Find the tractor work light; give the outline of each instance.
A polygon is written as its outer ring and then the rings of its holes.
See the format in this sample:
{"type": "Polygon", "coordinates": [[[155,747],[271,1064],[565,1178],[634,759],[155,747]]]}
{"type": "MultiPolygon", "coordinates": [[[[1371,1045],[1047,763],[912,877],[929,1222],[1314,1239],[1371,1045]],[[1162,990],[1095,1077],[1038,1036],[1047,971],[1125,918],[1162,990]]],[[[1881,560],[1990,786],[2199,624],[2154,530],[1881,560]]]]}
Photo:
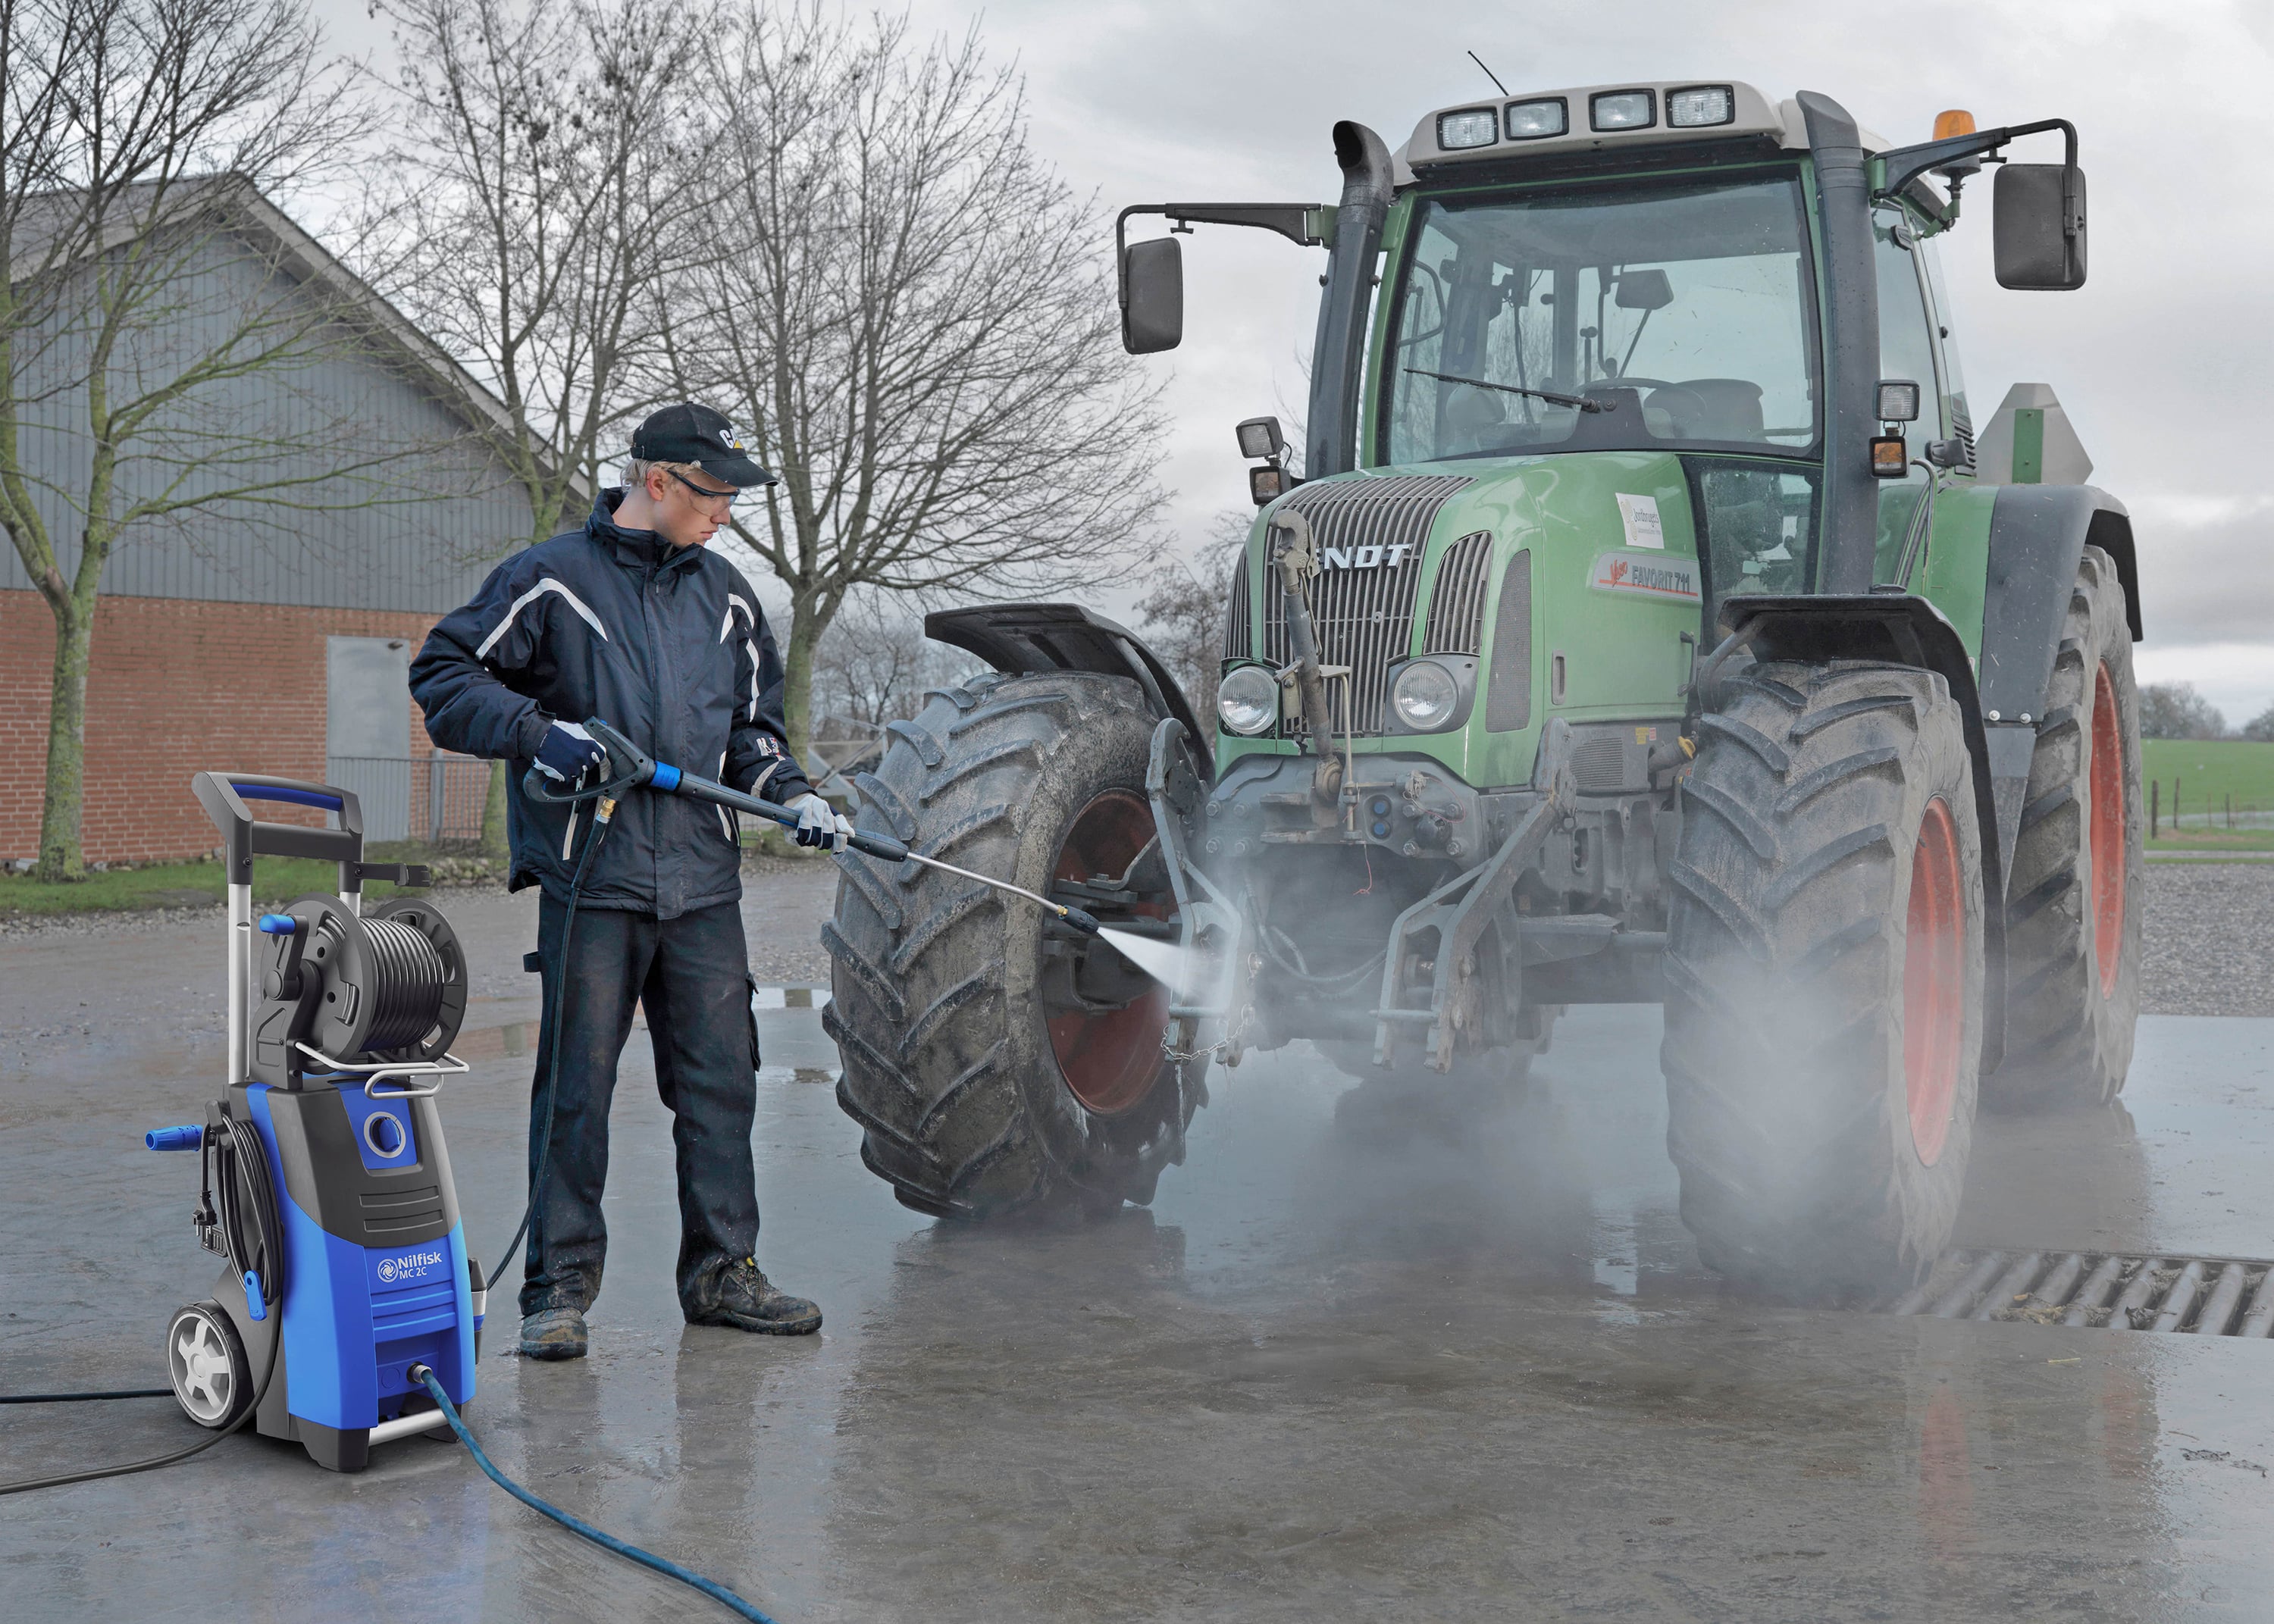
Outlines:
{"type": "Polygon", "coordinates": [[[1876,436],[1870,440],[1871,466],[1873,477],[1885,479],[1901,479],[1906,477],[1909,462],[1905,439],[1900,434],[1876,436]]]}
{"type": "Polygon", "coordinates": [[[1284,494],[1291,485],[1284,468],[1276,463],[1268,463],[1252,468],[1248,471],[1252,503],[1260,508],[1284,494]]]}
{"type": "Polygon", "coordinates": [[[1645,89],[1597,94],[1590,99],[1591,127],[1598,132],[1647,128],[1656,124],[1653,93],[1645,89]]]}
{"type": "Polygon", "coordinates": [[[1253,460],[1276,460],[1284,447],[1284,434],[1278,421],[1273,415],[1242,420],[1236,426],[1235,432],[1241,455],[1253,460]]]}
{"type": "Polygon", "coordinates": [[[1453,717],[1461,701],[1459,686],[1452,673],[1441,665],[1423,658],[1407,665],[1398,674],[1393,685],[1391,701],[1402,722],[1413,731],[1430,732],[1444,726],[1453,717]]]}
{"type": "Polygon", "coordinates": [[[1735,102],[1732,86],[1695,86],[1669,91],[1667,95],[1667,122],[1671,128],[1707,127],[1729,124],[1735,121],[1735,102]]]}
{"type": "Polygon", "coordinates": [[[1564,98],[1557,97],[1507,104],[1503,115],[1505,135],[1509,140],[1531,140],[1562,135],[1568,131],[1568,110],[1564,98]]]}
{"type": "Polygon", "coordinates": [[[1438,146],[1442,150],[1449,151],[1479,147],[1492,144],[1497,138],[1499,120],[1492,109],[1468,109],[1440,114],[1437,122],[1438,146]]]}
{"type": "Polygon", "coordinates": [[[1918,382],[1904,380],[1881,380],[1877,387],[1877,415],[1882,423],[1909,422],[1916,420],[1920,414],[1921,391],[1918,382]]]}
{"type": "Polygon", "coordinates": [[[1270,671],[1261,665],[1240,665],[1224,675],[1220,683],[1217,702],[1219,717],[1227,730],[1239,736],[1253,737],[1269,731],[1277,722],[1279,685],[1270,671]]]}

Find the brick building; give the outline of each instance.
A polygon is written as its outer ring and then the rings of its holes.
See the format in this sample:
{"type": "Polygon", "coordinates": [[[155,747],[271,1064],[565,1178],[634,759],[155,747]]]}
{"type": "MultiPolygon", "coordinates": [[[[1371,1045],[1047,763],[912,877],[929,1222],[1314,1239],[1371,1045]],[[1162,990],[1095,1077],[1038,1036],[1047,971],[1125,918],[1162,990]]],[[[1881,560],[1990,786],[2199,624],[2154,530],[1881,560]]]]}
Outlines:
{"type": "MultiPolygon", "coordinates": [[[[352,343],[326,357],[326,375],[276,380],[255,374],[235,384],[249,422],[320,392],[381,436],[437,447],[426,489],[448,494],[309,515],[304,534],[208,511],[123,533],[109,563],[94,625],[88,673],[84,851],[89,862],[182,858],[213,849],[213,830],[188,789],[193,771],[220,768],[342,783],[364,799],[367,832],[377,840],[426,833],[448,787],[450,833],[478,816],[482,770],[430,773],[429,748],[405,684],[406,665],[436,618],[466,599],[493,562],[530,538],[531,505],[494,452],[506,415],[490,394],[258,194],[239,187],[227,231],[213,234],[198,275],[261,289],[286,273],[348,291],[362,308],[352,343]]],[[[0,862],[36,853],[47,742],[55,622],[11,548],[0,545],[0,862]]],[[[72,443],[72,401],[61,401],[47,430],[25,435],[26,460],[49,457],[61,487],[87,452],[72,443]]],[[[59,545],[77,531],[60,499],[47,517],[59,545]]],[[[396,472],[402,485],[416,488],[422,472],[414,459],[396,472]]]]}

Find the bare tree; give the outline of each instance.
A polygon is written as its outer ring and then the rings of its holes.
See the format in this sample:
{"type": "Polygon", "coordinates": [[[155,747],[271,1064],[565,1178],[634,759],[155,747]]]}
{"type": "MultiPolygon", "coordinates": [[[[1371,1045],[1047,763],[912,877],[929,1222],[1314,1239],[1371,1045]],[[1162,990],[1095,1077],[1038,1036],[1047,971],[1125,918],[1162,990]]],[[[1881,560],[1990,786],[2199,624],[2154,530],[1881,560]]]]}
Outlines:
{"type": "Polygon", "coordinates": [[[864,593],[851,600],[819,639],[814,656],[813,725],[816,734],[848,738],[878,732],[891,720],[912,718],[921,708],[922,690],[951,683],[971,673],[978,664],[964,651],[926,639],[920,620],[882,594],[864,593]]]}
{"type": "Polygon", "coordinates": [[[2226,735],[2225,717],[2190,683],[2147,684],[2139,690],[2140,730],[2144,737],[2191,740],[2214,740],[2226,735]]]}
{"type": "Polygon", "coordinates": [[[668,357],[680,389],[726,409],[782,482],[734,530],[790,591],[785,707],[794,748],[809,741],[815,650],[855,589],[953,596],[983,589],[1022,593],[1129,569],[1156,514],[1161,425],[1153,398],[1120,352],[1105,224],[1028,147],[1020,80],[987,63],[975,34],[915,47],[902,18],[841,22],[813,3],[790,11],[746,4],[749,7],[720,34],[708,77],[733,117],[722,135],[718,231],[736,251],[704,274],[672,283],[661,301],[668,357]]]}
{"type": "Polygon", "coordinates": [[[203,516],[253,525],[379,500],[411,500],[390,470],[410,447],[377,446],[356,430],[352,404],[328,399],[316,376],[322,361],[355,342],[349,297],[318,264],[324,258],[263,197],[321,180],[366,128],[299,0],[0,0],[0,259],[9,268],[0,297],[0,524],[55,620],[46,779],[36,873],[51,881],[81,874],[85,690],[105,568],[123,535],[203,516]]]}
{"type": "Polygon", "coordinates": [[[402,132],[393,154],[389,249],[374,259],[372,274],[419,324],[495,389],[511,420],[508,462],[531,503],[534,541],[575,523],[627,420],[651,406],[659,382],[653,289],[709,258],[707,133],[696,109],[708,19],[701,9],[655,0],[378,0],[400,44],[402,132]]]}
{"type": "Polygon", "coordinates": [[[1150,591],[1135,605],[1148,642],[1175,674],[1203,725],[1213,722],[1234,571],[1242,563],[1254,515],[1231,509],[1216,516],[1193,560],[1172,560],[1154,575],[1150,591]]]}

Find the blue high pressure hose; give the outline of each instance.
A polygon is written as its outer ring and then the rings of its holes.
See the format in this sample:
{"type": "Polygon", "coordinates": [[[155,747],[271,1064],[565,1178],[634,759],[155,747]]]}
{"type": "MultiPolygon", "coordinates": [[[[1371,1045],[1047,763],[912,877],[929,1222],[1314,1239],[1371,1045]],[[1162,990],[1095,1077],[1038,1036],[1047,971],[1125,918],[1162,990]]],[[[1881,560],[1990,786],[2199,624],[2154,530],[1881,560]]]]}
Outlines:
{"type": "Polygon", "coordinates": [[[464,1444],[483,1472],[496,1485],[516,1499],[600,1547],[686,1584],[716,1600],[754,1624],[778,1624],[773,1619],[730,1590],[695,1572],[616,1538],[538,1498],[506,1476],[493,1464],[464,1422],[434,1372],[423,1364],[412,1366],[408,1374],[425,1384],[457,1439],[464,1444]]]}
{"type": "MultiPolygon", "coordinates": [[[[549,1035],[544,1130],[529,1199],[520,1223],[486,1282],[491,1289],[506,1272],[524,1233],[531,1229],[549,1169],[549,1154],[557,1101],[569,948],[585,876],[595,853],[612,826],[614,784],[549,799],[562,801],[599,801],[595,822],[573,873],[556,959],[549,1035]]],[[[489,1459],[431,1368],[420,1363],[406,1373],[426,1387],[457,1439],[464,1444],[485,1475],[510,1495],[602,1548],[692,1587],[757,1624],[778,1623],[730,1590],[712,1580],[609,1534],[537,1497],[503,1474],[489,1459]]]]}

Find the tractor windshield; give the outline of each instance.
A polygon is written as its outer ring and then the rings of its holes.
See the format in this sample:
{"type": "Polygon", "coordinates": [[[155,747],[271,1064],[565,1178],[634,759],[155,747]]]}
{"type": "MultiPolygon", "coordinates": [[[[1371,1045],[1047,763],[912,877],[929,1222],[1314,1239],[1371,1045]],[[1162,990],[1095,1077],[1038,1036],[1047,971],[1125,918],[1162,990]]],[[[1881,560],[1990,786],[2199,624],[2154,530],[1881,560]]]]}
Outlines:
{"type": "Polygon", "coordinates": [[[1642,449],[1670,444],[1748,451],[1806,451],[1816,440],[1812,286],[1798,179],[1782,177],[1739,180],[1597,183],[1480,200],[1429,198],[1418,203],[1400,272],[1384,387],[1380,455],[1394,464],[1555,449],[1642,449]]]}

